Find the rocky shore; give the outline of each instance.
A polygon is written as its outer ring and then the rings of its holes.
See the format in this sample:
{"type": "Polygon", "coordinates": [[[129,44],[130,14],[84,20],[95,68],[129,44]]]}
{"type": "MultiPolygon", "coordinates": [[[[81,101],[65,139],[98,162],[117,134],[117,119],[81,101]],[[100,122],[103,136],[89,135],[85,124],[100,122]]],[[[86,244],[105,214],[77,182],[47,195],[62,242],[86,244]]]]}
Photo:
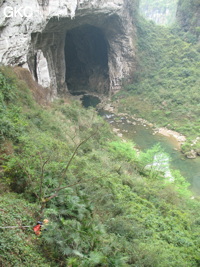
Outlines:
{"type": "MultiPolygon", "coordinates": [[[[153,134],[157,134],[162,135],[175,140],[176,146],[175,150],[176,149],[180,150],[187,158],[192,159],[197,158],[195,157],[200,156],[200,150],[198,151],[194,150],[196,149],[192,149],[190,151],[184,153],[182,149],[182,145],[187,141],[185,136],[180,133],[173,130],[167,129],[169,128],[163,127],[157,128],[154,124],[147,121],[145,119],[139,118],[135,114],[131,116],[129,114],[125,113],[118,113],[115,104],[106,103],[103,108],[104,110],[114,114],[117,116],[120,116],[126,118],[127,123],[131,123],[133,124],[135,123],[130,121],[133,120],[139,123],[145,127],[151,127],[153,131],[153,134]]],[[[191,146],[191,147],[200,139],[198,136],[197,139],[194,140],[191,146]]],[[[122,134],[117,131],[114,129],[118,136],[122,137],[122,134]]]]}

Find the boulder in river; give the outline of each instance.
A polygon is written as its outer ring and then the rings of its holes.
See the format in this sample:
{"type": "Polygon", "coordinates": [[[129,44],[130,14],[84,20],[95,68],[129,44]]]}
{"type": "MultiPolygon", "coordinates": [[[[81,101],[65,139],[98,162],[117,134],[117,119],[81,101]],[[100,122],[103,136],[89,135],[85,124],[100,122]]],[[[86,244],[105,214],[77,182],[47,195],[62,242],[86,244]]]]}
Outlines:
{"type": "Polygon", "coordinates": [[[185,153],[185,156],[190,159],[193,159],[197,157],[197,152],[195,150],[191,150],[191,151],[185,153]]]}

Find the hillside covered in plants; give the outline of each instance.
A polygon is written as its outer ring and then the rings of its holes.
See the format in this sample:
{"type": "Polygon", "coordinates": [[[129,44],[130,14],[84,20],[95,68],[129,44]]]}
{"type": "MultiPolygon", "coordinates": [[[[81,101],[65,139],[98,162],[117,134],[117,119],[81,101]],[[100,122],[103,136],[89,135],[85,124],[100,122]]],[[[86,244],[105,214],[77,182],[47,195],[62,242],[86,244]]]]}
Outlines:
{"type": "MultiPolygon", "coordinates": [[[[33,96],[38,94],[32,85],[32,93],[26,84],[34,84],[29,77],[26,83],[15,76],[22,71],[6,68],[1,68],[0,77],[1,90],[0,99],[1,159],[0,164],[0,230],[1,234],[0,247],[0,266],[163,266],[199,266],[200,262],[199,251],[199,231],[200,205],[198,199],[191,199],[191,194],[183,177],[177,171],[173,171],[174,182],[166,179],[162,171],[157,171],[152,165],[155,153],[160,153],[159,146],[144,152],[137,153],[132,142],[123,142],[111,132],[110,128],[96,113],[94,109],[84,109],[78,102],[67,99],[59,99],[48,105],[36,102],[33,96]],[[42,231],[41,236],[36,236],[32,228],[38,220],[49,219],[47,231],[42,231]],[[15,228],[2,228],[8,226],[15,226],[15,228]],[[26,228],[22,226],[31,226],[26,228]]],[[[28,77],[28,73],[24,69],[22,77],[28,77]]]]}
{"type": "Polygon", "coordinates": [[[198,140],[200,129],[200,119],[199,121],[200,107],[199,89],[200,79],[200,49],[198,41],[195,34],[181,30],[179,26],[175,26],[172,28],[166,28],[147,21],[140,16],[137,21],[138,47],[138,70],[133,78],[133,83],[126,86],[124,90],[119,93],[119,98],[118,111],[124,112],[144,118],[160,127],[166,127],[170,129],[178,131],[187,137],[187,141],[182,148],[183,153],[189,153],[190,149],[195,149],[199,154],[200,144],[198,140]]]}
{"type": "MultiPolygon", "coordinates": [[[[68,95],[56,99],[50,103],[46,101],[47,92],[33,80],[31,75],[27,70],[20,67],[10,67],[0,66],[0,244],[0,266],[17,267],[127,267],[200,267],[200,198],[193,196],[188,183],[178,170],[171,170],[171,178],[167,178],[164,171],[155,164],[155,157],[161,155],[166,156],[158,144],[147,151],[139,151],[133,142],[119,138],[93,107],[85,109],[79,101],[68,95]],[[38,221],[49,220],[38,235],[33,228],[38,221]]],[[[132,82],[112,98],[116,101],[118,111],[144,118],[158,126],[163,126],[178,131],[186,136],[188,141],[181,149],[186,154],[193,148],[199,154],[200,144],[198,139],[200,128],[200,98],[199,94],[200,74],[200,49],[196,32],[180,30],[180,24],[170,29],[157,26],[152,22],[148,22],[138,15],[137,20],[137,69],[132,82]]]]}
{"type": "Polygon", "coordinates": [[[177,17],[177,21],[180,26],[184,31],[184,32],[188,33],[188,35],[192,36],[192,35],[196,37],[199,41],[200,39],[200,16],[199,18],[200,10],[200,2],[197,0],[181,0],[183,1],[179,1],[178,6],[177,17]]]}

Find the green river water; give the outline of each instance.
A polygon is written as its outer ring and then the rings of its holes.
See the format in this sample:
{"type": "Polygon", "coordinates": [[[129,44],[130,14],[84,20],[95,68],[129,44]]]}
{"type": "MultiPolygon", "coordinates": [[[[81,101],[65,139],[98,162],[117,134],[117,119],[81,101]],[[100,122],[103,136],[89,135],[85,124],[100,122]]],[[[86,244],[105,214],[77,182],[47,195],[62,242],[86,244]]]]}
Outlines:
{"type": "MultiPolygon", "coordinates": [[[[176,139],[172,137],[168,137],[158,134],[154,134],[153,129],[150,127],[143,124],[132,119],[127,119],[122,116],[118,116],[106,111],[102,111],[98,113],[104,117],[107,122],[114,128],[120,129],[120,133],[122,133],[124,138],[132,141],[136,144],[137,148],[144,151],[151,148],[156,144],[159,143],[162,149],[169,155],[170,160],[170,168],[176,169],[180,171],[181,173],[187,180],[191,185],[191,189],[195,195],[200,195],[200,156],[195,159],[189,159],[185,158],[183,154],[178,150],[179,145],[176,139]]],[[[100,102],[97,97],[89,95],[84,95],[82,98],[82,102],[85,107],[93,106],[94,107],[100,102]]]]}
{"type": "Polygon", "coordinates": [[[139,149],[144,151],[151,148],[156,144],[159,143],[162,148],[169,156],[171,160],[170,167],[174,169],[180,170],[181,174],[189,181],[191,185],[191,189],[195,194],[200,195],[200,157],[193,159],[189,159],[185,158],[183,154],[178,150],[178,143],[176,139],[172,137],[168,137],[158,134],[154,134],[153,129],[138,122],[133,120],[128,120],[124,117],[117,116],[108,112],[104,112],[103,117],[115,128],[120,129],[120,133],[122,133],[124,138],[128,138],[130,140],[134,142],[139,149]]]}

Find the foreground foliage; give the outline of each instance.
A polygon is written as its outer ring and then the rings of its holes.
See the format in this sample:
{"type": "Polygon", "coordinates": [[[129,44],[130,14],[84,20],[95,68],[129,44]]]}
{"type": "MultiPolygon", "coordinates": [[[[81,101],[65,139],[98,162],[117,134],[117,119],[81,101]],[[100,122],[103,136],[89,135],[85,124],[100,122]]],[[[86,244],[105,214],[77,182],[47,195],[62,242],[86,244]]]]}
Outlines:
{"type": "Polygon", "coordinates": [[[199,251],[200,240],[198,235],[199,231],[200,205],[198,200],[191,200],[188,185],[178,173],[174,174],[174,183],[167,180],[161,170],[154,169],[153,165],[155,153],[160,153],[158,146],[146,152],[138,154],[134,148],[134,144],[130,142],[123,142],[111,133],[108,125],[91,109],[85,110],[79,103],[63,99],[55,101],[52,105],[44,108],[35,103],[27,89],[16,78],[10,79],[12,70],[3,70],[1,74],[1,124],[1,158],[0,173],[1,195],[0,218],[1,226],[14,225],[34,225],[38,219],[48,218],[50,222],[47,231],[43,231],[41,236],[36,238],[31,228],[25,229],[1,229],[0,253],[0,265],[5,266],[137,266],[188,266],[199,266],[200,262],[199,251]],[[10,91],[4,89],[11,87],[10,91]]]}
{"type": "Polygon", "coordinates": [[[18,228],[0,229],[1,234],[0,247],[0,265],[3,266],[45,266],[43,267],[51,266],[47,259],[42,255],[39,248],[37,244],[37,239],[33,236],[31,227],[27,228],[21,228],[21,226],[25,226],[34,225],[34,212],[37,208],[35,204],[32,204],[26,201],[18,195],[11,193],[5,194],[0,194],[0,226],[18,226],[18,228]]]}

